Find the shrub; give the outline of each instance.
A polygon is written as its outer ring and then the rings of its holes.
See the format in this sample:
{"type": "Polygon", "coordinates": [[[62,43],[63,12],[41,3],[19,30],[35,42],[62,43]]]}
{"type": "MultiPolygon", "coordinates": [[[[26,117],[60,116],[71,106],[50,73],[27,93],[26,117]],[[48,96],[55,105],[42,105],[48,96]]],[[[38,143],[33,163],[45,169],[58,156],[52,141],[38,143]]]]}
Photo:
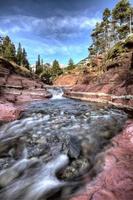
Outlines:
{"type": "Polygon", "coordinates": [[[118,43],[113,46],[115,47],[113,47],[109,50],[107,55],[107,59],[112,59],[116,57],[122,53],[126,52],[126,48],[124,46],[124,42],[118,42],[118,43]]]}

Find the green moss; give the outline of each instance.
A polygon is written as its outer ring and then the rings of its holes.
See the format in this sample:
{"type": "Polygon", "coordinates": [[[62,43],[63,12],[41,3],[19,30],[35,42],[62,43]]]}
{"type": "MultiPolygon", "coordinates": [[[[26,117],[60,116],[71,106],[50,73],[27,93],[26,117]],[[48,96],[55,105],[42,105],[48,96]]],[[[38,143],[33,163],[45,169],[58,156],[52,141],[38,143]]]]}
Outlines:
{"type": "Polygon", "coordinates": [[[124,46],[124,42],[119,42],[113,46],[108,52],[107,57],[107,59],[112,59],[118,56],[122,53],[126,52],[126,48],[124,46]]]}
{"type": "MultiPolygon", "coordinates": [[[[126,38],[125,42],[125,46],[129,46],[127,45],[133,44],[133,34],[131,34],[126,38]]],[[[132,45],[132,46],[133,46],[133,45],[132,45]]]]}

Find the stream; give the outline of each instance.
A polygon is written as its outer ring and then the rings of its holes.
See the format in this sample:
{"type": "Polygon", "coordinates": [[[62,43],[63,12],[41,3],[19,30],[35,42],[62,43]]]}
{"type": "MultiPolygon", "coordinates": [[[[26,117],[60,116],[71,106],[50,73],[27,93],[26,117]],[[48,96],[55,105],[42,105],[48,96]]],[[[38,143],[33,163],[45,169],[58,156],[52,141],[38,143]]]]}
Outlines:
{"type": "Polygon", "coordinates": [[[85,177],[88,177],[88,180],[95,177],[102,169],[104,161],[103,159],[105,150],[110,146],[110,139],[120,132],[127,118],[127,114],[123,111],[116,109],[112,109],[107,107],[92,103],[69,99],[62,97],[63,90],[59,88],[50,88],[49,90],[54,96],[49,100],[39,101],[33,102],[28,104],[25,111],[21,114],[20,119],[3,125],[0,128],[0,200],[56,200],[67,199],[82,186],[85,184],[85,177]]]}

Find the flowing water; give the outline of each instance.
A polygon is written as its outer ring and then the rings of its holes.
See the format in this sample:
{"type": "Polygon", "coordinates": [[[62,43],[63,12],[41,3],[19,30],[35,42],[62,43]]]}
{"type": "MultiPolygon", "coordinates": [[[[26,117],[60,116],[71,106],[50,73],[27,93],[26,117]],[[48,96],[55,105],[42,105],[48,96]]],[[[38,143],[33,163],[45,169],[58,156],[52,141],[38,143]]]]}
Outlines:
{"type": "Polygon", "coordinates": [[[122,111],[115,109],[111,109],[95,104],[68,99],[62,97],[63,92],[62,89],[55,88],[49,90],[53,95],[53,99],[30,103],[21,115],[20,119],[10,123],[5,124],[0,127],[0,200],[23,200],[68,199],[77,188],[84,183],[84,176],[93,177],[102,170],[103,158],[104,151],[110,143],[110,139],[118,133],[120,132],[128,116],[122,111]]]}

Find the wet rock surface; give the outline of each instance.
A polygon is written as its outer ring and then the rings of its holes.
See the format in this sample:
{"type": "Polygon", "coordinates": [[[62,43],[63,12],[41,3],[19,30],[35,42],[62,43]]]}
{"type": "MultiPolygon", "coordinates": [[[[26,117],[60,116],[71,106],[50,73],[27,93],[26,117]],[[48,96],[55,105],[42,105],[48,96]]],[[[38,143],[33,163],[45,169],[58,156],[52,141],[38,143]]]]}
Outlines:
{"type": "Polygon", "coordinates": [[[106,151],[104,165],[102,172],[99,174],[95,180],[87,184],[86,185],[75,197],[71,198],[71,200],[108,200],[106,199],[113,200],[129,200],[133,199],[133,161],[132,157],[133,153],[133,120],[129,120],[126,124],[122,132],[112,140],[112,146],[107,150],[106,151]]]}
{"type": "Polygon", "coordinates": [[[104,152],[112,137],[122,130],[124,124],[127,119],[127,116],[125,112],[114,109],[109,109],[93,104],[65,99],[54,99],[54,98],[49,101],[30,103],[25,111],[22,112],[19,120],[5,124],[0,127],[0,167],[1,171],[0,176],[0,199],[7,200],[23,199],[41,200],[43,196],[46,199],[61,199],[71,194],[78,187],[83,184],[84,175],[87,173],[89,177],[93,176],[103,169],[103,162],[104,152]],[[53,172],[50,176],[49,174],[51,163],[53,172]],[[45,185],[49,185],[46,190],[45,185]]]}

